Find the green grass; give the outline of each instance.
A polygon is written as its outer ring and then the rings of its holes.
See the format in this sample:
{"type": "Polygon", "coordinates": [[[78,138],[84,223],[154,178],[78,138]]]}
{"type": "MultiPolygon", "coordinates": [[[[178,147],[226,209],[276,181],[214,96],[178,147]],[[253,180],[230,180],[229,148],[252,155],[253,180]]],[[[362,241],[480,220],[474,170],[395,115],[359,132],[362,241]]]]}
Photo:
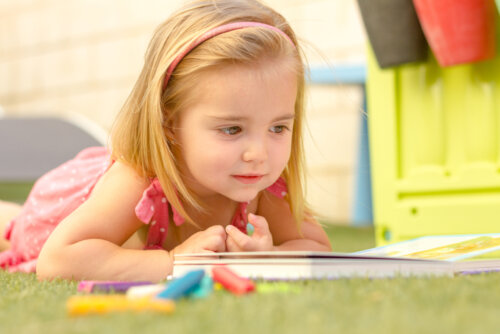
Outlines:
{"type": "Polygon", "coordinates": [[[330,239],[334,252],[353,252],[370,248],[375,247],[374,232],[373,227],[359,227],[355,228],[350,226],[323,225],[330,239]]]}
{"type": "MultiPolygon", "coordinates": [[[[500,310],[500,273],[446,278],[344,279],[330,281],[302,281],[293,283],[294,292],[258,293],[239,297],[217,290],[206,299],[194,300],[183,300],[177,303],[175,313],[168,315],[149,313],[136,314],[130,313],[77,317],[70,317],[66,314],[65,303],[68,297],[75,294],[77,283],[61,280],[40,283],[32,274],[9,274],[0,270],[0,333],[149,333],[250,333],[254,334],[271,333],[419,333],[498,333],[500,326],[498,314],[500,310]]],[[[373,230],[369,228],[329,227],[328,231],[336,251],[353,251],[373,246],[373,230]]]]}
{"type": "Polygon", "coordinates": [[[30,181],[22,182],[0,182],[0,200],[8,201],[13,202],[19,203],[23,203],[30,191],[33,186],[34,182],[28,182],[30,181]]]}

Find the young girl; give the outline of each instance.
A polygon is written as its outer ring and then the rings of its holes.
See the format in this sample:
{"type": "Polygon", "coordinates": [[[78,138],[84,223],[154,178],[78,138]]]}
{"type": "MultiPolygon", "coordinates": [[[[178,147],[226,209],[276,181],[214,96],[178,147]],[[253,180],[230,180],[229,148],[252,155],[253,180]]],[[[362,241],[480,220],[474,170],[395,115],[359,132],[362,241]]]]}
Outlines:
{"type": "Polygon", "coordinates": [[[194,1],[174,14],[156,30],[146,54],[144,67],[112,130],[110,150],[91,147],[38,180],[20,213],[7,226],[6,233],[11,249],[0,254],[0,264],[12,270],[36,271],[40,278],[60,277],[78,279],[129,280],[161,280],[172,273],[174,254],[201,252],[293,250],[330,251],[330,245],[326,235],[304,204],[302,179],[303,165],[302,139],[304,70],[299,47],[293,31],[282,16],[255,0],[194,1]],[[245,233],[250,225],[255,229],[253,234],[245,233]]]}

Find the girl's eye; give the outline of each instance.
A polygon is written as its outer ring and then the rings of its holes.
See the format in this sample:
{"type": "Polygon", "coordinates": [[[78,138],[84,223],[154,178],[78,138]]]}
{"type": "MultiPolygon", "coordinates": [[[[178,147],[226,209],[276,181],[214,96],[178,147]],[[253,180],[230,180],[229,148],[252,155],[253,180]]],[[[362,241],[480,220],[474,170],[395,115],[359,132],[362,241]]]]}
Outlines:
{"type": "Polygon", "coordinates": [[[241,128],[238,126],[230,126],[232,127],[221,128],[220,131],[225,134],[228,135],[235,135],[241,132],[241,128]]]}
{"type": "Polygon", "coordinates": [[[270,129],[271,132],[276,133],[281,133],[286,130],[288,130],[288,127],[287,127],[283,125],[279,125],[277,126],[272,126],[270,129]]]}

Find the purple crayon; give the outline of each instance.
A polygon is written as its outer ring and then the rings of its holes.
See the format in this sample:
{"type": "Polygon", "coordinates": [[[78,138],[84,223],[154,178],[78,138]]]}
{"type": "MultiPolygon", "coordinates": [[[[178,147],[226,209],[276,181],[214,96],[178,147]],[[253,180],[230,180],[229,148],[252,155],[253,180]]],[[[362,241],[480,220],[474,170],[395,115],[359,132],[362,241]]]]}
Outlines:
{"type": "Polygon", "coordinates": [[[123,293],[127,291],[130,287],[153,284],[149,281],[81,281],[78,285],[78,292],[89,292],[87,293],[95,292],[119,292],[123,293]]]}

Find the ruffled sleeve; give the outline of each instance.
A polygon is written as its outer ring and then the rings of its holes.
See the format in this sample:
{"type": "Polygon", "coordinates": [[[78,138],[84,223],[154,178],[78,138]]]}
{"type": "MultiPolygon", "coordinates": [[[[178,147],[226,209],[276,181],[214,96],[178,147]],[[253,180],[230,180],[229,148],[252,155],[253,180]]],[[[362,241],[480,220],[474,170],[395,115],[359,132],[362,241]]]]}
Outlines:
{"type": "Polygon", "coordinates": [[[146,224],[150,225],[145,249],[159,249],[165,239],[168,227],[169,208],[168,207],[167,201],[160,184],[158,180],[154,179],[148,188],[144,191],[141,199],[134,210],[139,220],[146,224]]]}
{"type": "MultiPolygon", "coordinates": [[[[159,215],[157,208],[159,203],[157,203],[160,196],[164,198],[162,190],[158,180],[156,179],[151,182],[149,187],[144,191],[141,199],[137,205],[135,209],[136,216],[145,224],[149,224],[155,215],[157,219],[159,215]]],[[[168,219],[168,207],[166,212],[160,212],[168,219]]],[[[164,201],[166,204],[166,197],[164,201]]]]}
{"type": "Polygon", "coordinates": [[[283,177],[280,177],[276,182],[267,188],[265,189],[277,197],[282,198],[286,196],[288,191],[287,185],[286,182],[283,177]]]}
{"type": "MultiPolygon", "coordinates": [[[[167,231],[169,223],[169,204],[158,179],[154,179],[148,188],[143,193],[142,197],[136,207],[135,212],[139,220],[146,224],[150,224],[146,246],[147,249],[161,249],[167,234],[167,231]]],[[[175,210],[170,206],[172,213],[174,223],[178,226],[184,223],[184,218],[175,210]]]]}

